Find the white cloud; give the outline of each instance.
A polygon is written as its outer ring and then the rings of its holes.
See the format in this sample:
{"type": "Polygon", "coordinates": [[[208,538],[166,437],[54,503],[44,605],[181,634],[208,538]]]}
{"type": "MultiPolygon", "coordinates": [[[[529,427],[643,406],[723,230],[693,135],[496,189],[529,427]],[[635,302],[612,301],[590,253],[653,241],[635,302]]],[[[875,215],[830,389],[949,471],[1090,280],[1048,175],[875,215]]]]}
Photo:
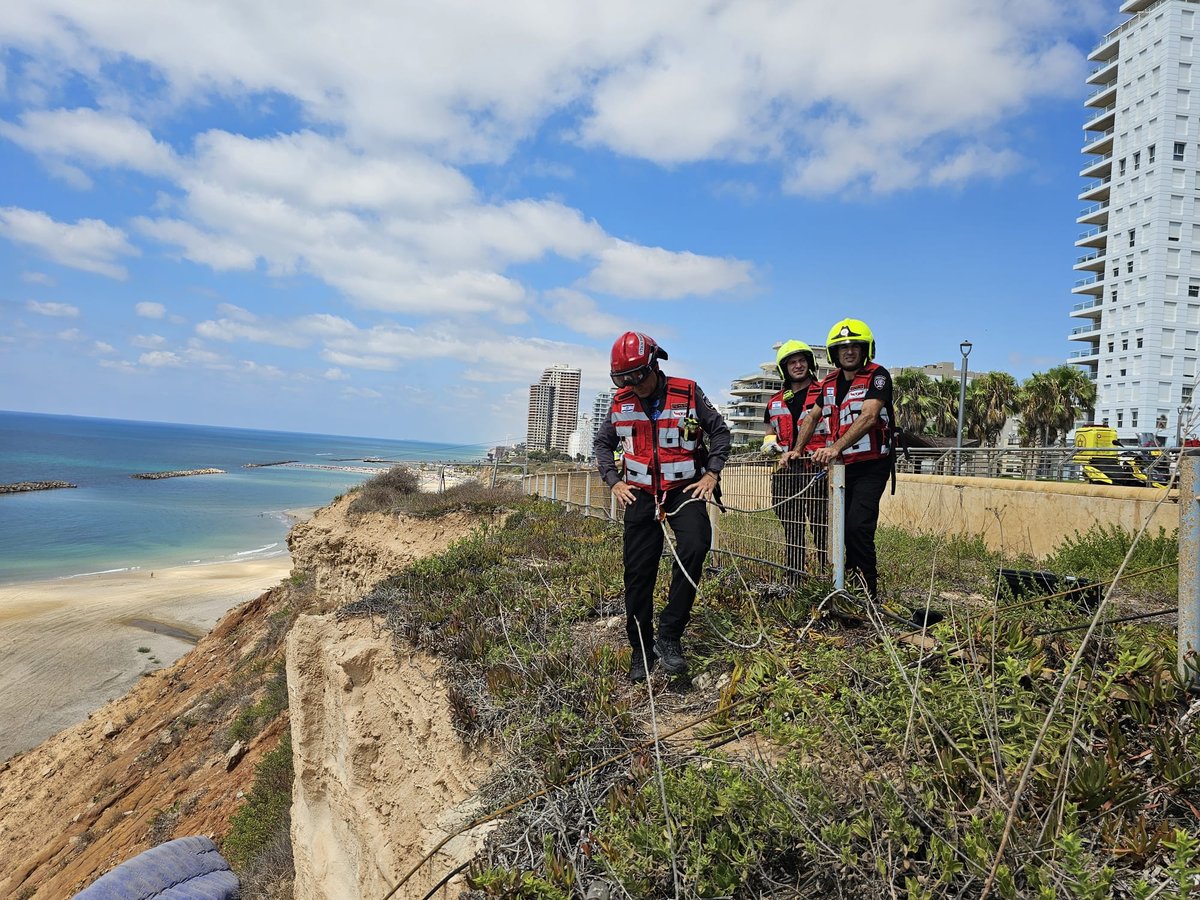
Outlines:
{"type": "Polygon", "coordinates": [[[92,351],[97,354],[108,354],[115,353],[116,349],[112,345],[102,341],[94,341],[92,347],[92,351]]]}
{"type": "Polygon", "coordinates": [[[218,271],[241,270],[253,269],[256,262],[255,254],[233,239],[202,230],[184,221],[161,218],[136,217],[133,221],[134,226],[141,234],[162,242],[175,244],[182,248],[183,257],[193,262],[206,265],[218,271]]]}
{"type": "Polygon", "coordinates": [[[113,370],[125,374],[138,374],[141,370],[133,363],[126,360],[117,360],[101,359],[98,364],[103,368],[113,370]]]}
{"type": "Polygon", "coordinates": [[[13,207],[2,207],[0,211],[0,236],[15,242],[32,246],[48,258],[63,265],[121,280],[127,277],[126,269],[115,261],[120,255],[139,255],[138,249],[129,243],[123,231],[97,219],[82,219],[74,224],[58,222],[41,212],[13,207]]]}
{"type": "Polygon", "coordinates": [[[126,167],[150,174],[172,175],[178,168],[173,152],[167,144],[157,141],[145,127],[128,116],[87,108],[27,111],[20,116],[20,124],[0,121],[0,134],[27,150],[59,162],[69,159],[100,166],[126,167]]]}
{"type": "Polygon", "coordinates": [[[87,340],[87,336],[78,328],[72,328],[58,332],[55,336],[61,340],[73,343],[77,343],[87,340]]]}
{"type": "Polygon", "coordinates": [[[324,372],[322,377],[330,381],[342,381],[349,380],[349,375],[339,368],[335,367],[331,367],[324,372]]]}
{"type": "Polygon", "coordinates": [[[556,289],[546,293],[549,304],[546,316],[551,320],[567,326],[575,332],[597,338],[614,337],[628,329],[628,319],[609,314],[602,311],[591,297],[579,291],[568,289],[556,289]]]}
{"type": "Polygon", "coordinates": [[[342,390],[343,396],[360,397],[370,399],[375,399],[382,398],[384,395],[380,392],[370,388],[358,387],[347,387],[342,390]]]}
{"type": "Polygon", "coordinates": [[[56,302],[45,302],[29,300],[25,305],[26,309],[36,314],[49,317],[64,318],[76,318],[80,316],[80,309],[74,305],[56,302]]]}
{"type": "Polygon", "coordinates": [[[143,366],[151,368],[167,368],[182,367],[183,361],[175,352],[169,351],[151,351],[140,355],[138,359],[138,363],[143,366]]]}
{"type": "Polygon", "coordinates": [[[752,267],[744,261],[701,256],[688,252],[673,252],[660,248],[645,247],[623,241],[615,241],[599,254],[599,265],[582,281],[583,286],[599,292],[628,298],[675,299],[689,295],[704,296],[747,286],[752,282],[752,267]]]}
{"type": "Polygon", "coordinates": [[[242,360],[240,364],[240,370],[245,373],[271,380],[277,380],[285,378],[286,374],[279,367],[269,364],[263,364],[250,360],[242,360]]]}
{"type": "Polygon", "coordinates": [[[137,316],[150,319],[163,319],[166,313],[166,308],[162,303],[148,302],[140,302],[135,305],[135,312],[137,316]]]}
{"type": "Polygon", "coordinates": [[[150,350],[162,347],[166,344],[166,340],[163,336],[154,334],[148,335],[135,335],[130,340],[130,344],[141,349],[145,349],[150,350]]]}
{"type": "Polygon", "coordinates": [[[49,287],[53,287],[57,284],[53,278],[45,273],[33,271],[21,272],[20,278],[24,283],[37,284],[49,287]]]}

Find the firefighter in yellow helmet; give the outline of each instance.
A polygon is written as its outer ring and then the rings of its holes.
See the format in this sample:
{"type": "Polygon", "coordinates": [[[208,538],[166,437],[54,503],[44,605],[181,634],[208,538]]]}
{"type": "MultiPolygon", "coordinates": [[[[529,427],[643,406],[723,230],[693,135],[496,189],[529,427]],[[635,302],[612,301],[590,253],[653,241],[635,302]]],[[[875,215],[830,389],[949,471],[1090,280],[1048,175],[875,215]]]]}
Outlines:
{"type": "MultiPolygon", "coordinates": [[[[826,428],[825,445],[811,452],[812,463],[825,467],[840,458],[846,465],[845,519],[844,524],[847,575],[856,570],[860,574],[870,599],[877,598],[878,586],[875,540],[881,498],[893,470],[893,445],[892,380],[888,370],[874,362],[876,343],[870,328],[861,320],[847,318],[836,323],[830,330],[826,345],[835,370],[818,384],[818,399],[810,406],[798,429],[795,447],[803,447],[813,438],[820,423],[826,428]]],[[[787,461],[798,452],[793,449],[781,459],[787,461]]]]}
{"type": "MultiPolygon", "coordinates": [[[[827,502],[824,469],[813,464],[808,453],[824,446],[827,429],[819,425],[811,440],[802,448],[806,453],[777,468],[771,478],[772,504],[785,533],[785,559],[789,580],[793,580],[806,569],[806,526],[811,526],[817,563],[824,564],[827,541],[827,502]]],[[[772,440],[763,446],[785,454],[794,448],[798,422],[819,397],[815,355],[809,345],[797,340],[786,340],[777,349],[776,364],[784,387],[768,400],[765,418],[772,440]]]]}

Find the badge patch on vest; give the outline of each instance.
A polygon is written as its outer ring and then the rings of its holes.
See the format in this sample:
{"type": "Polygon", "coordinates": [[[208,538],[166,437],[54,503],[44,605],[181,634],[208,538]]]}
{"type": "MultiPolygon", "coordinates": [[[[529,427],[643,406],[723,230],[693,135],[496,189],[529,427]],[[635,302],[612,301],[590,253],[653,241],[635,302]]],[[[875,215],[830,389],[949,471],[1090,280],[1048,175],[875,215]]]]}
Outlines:
{"type": "Polygon", "coordinates": [[[630,403],[622,404],[621,409],[622,412],[628,412],[634,410],[634,404],[630,403]]]}
{"type": "Polygon", "coordinates": [[[865,398],[866,389],[865,387],[856,387],[850,389],[847,393],[846,400],[861,399],[865,398]]]}
{"type": "Polygon", "coordinates": [[[887,378],[881,374],[877,374],[873,380],[873,385],[876,390],[881,390],[887,385],[887,378]]]}

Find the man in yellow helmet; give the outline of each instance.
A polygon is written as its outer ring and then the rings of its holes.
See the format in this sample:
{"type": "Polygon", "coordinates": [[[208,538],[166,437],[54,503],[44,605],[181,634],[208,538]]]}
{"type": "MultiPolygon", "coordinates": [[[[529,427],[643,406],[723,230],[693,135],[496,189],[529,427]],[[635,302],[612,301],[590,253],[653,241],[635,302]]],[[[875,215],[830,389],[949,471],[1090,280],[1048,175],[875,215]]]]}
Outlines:
{"type": "MultiPolygon", "coordinates": [[[[784,530],[786,548],[785,560],[790,580],[805,569],[806,554],[805,525],[811,525],[818,564],[824,564],[827,532],[827,505],[824,482],[814,483],[823,470],[813,464],[807,453],[825,446],[827,429],[819,422],[812,438],[803,448],[807,455],[780,465],[771,477],[772,503],[784,530]]],[[[777,367],[784,387],[768,400],[764,416],[774,440],[764,445],[784,454],[795,447],[796,423],[819,398],[815,356],[809,345],[797,340],[787,340],[777,350],[777,367]]]]}
{"type": "MultiPolygon", "coordinates": [[[[819,398],[804,415],[796,439],[796,449],[806,445],[822,422],[828,430],[826,445],[811,453],[812,462],[825,467],[840,458],[847,465],[844,526],[847,572],[857,571],[861,576],[870,599],[877,598],[878,582],[875,542],[880,500],[893,469],[892,378],[887,370],[873,361],[876,347],[871,329],[859,319],[842,319],[831,328],[826,344],[830,358],[837,368],[819,384],[819,398]]],[[[786,462],[798,452],[793,448],[781,459],[786,462]]]]}

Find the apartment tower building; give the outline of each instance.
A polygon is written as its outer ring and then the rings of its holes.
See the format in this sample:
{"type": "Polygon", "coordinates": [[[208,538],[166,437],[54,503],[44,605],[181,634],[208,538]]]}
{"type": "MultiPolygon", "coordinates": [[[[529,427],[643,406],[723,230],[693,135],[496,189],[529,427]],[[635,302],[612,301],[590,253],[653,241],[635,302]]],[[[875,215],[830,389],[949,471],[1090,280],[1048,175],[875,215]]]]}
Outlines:
{"type": "Polygon", "coordinates": [[[1200,330],[1200,55],[1199,0],[1127,0],[1120,9],[1131,17],[1107,35],[1088,55],[1094,66],[1086,82],[1093,87],[1085,102],[1083,177],[1090,179],[1078,198],[1088,204],[1076,221],[1087,227],[1075,244],[1084,251],[1073,267],[1083,276],[1075,285],[1070,339],[1079,345],[1068,360],[1082,367],[1097,386],[1096,421],[1115,427],[1122,439],[1152,432],[1173,443],[1190,417],[1200,330]]]}
{"type": "MultiPolygon", "coordinates": [[[[759,372],[747,374],[734,380],[731,384],[729,392],[732,398],[725,406],[724,414],[734,445],[760,444],[767,431],[765,416],[768,400],[783,387],[775,361],[759,363],[759,372]]],[[[822,378],[834,369],[829,362],[826,346],[819,344],[811,344],[817,365],[816,378],[822,378]]],[[[776,352],[781,344],[777,343],[774,348],[776,352]]]]}
{"type": "Polygon", "coordinates": [[[539,382],[530,386],[526,445],[529,450],[557,450],[568,453],[570,437],[577,427],[581,374],[581,369],[564,366],[554,366],[544,370],[539,382]]]}

